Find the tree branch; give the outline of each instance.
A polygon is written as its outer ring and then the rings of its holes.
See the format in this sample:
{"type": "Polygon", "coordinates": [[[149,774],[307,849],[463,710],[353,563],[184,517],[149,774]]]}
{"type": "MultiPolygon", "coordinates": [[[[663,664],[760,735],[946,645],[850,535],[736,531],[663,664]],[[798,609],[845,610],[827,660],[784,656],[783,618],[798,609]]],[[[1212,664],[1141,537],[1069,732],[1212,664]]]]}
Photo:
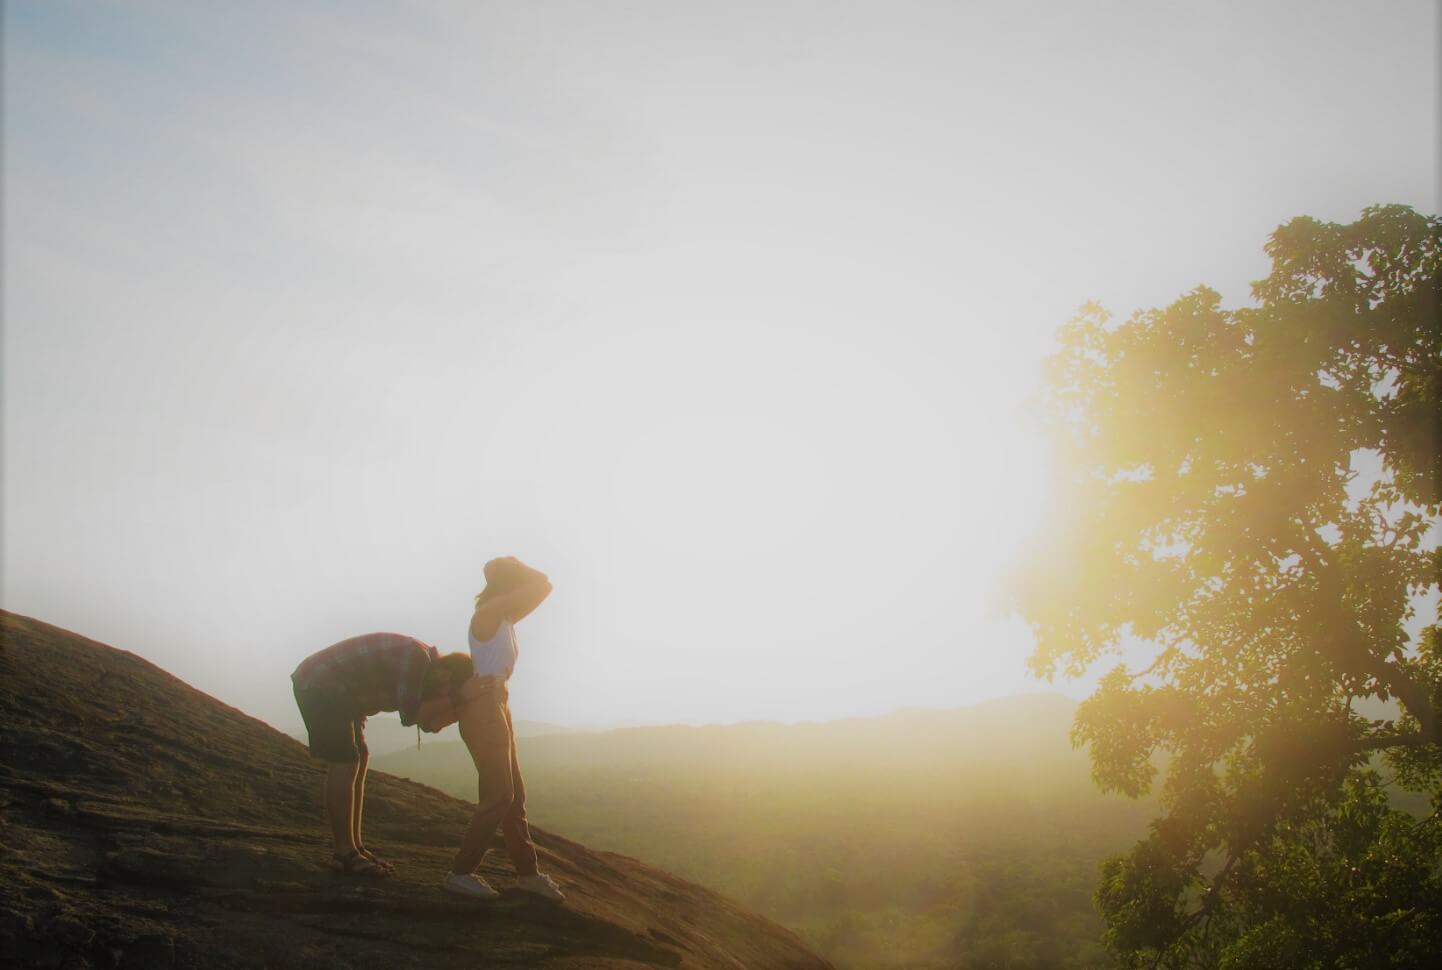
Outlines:
{"type": "MultiPolygon", "coordinates": [[[[1442,739],[1442,732],[1439,732],[1438,713],[1430,697],[1426,685],[1410,677],[1396,665],[1376,657],[1367,649],[1365,635],[1358,630],[1354,619],[1350,624],[1352,636],[1333,634],[1332,638],[1339,650],[1345,650],[1360,661],[1357,667],[1370,673],[1394,695],[1419,722],[1421,743],[1439,743],[1442,739]]],[[[1320,542],[1314,533],[1304,528],[1305,547],[1298,550],[1328,597],[1334,597],[1337,603],[1342,599],[1337,593],[1333,568],[1323,553],[1320,542]]]]}
{"type": "Polygon", "coordinates": [[[1433,743],[1421,733],[1413,734],[1391,734],[1377,735],[1360,739],[1352,746],[1354,751],[1358,752],[1391,748],[1396,747],[1417,747],[1433,743]]]}
{"type": "Polygon", "coordinates": [[[1432,703],[1425,685],[1407,676],[1396,666],[1383,661],[1379,668],[1371,671],[1407,709],[1418,720],[1420,740],[1416,743],[1439,743],[1442,737],[1439,733],[1437,710],[1432,703]]]}

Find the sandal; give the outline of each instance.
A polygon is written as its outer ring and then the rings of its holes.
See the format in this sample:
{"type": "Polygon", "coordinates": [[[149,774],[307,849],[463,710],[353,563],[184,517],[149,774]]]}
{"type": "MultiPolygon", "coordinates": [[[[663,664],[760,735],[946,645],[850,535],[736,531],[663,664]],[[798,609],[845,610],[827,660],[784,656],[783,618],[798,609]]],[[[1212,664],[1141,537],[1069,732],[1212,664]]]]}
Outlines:
{"type": "Polygon", "coordinates": [[[395,865],[389,861],[379,857],[369,850],[361,847],[359,851],[361,855],[387,872],[391,872],[395,871],[395,865]]]}
{"type": "Polygon", "coordinates": [[[340,874],[374,878],[388,876],[390,872],[358,851],[352,851],[344,854],[338,853],[332,857],[331,868],[340,874]]]}

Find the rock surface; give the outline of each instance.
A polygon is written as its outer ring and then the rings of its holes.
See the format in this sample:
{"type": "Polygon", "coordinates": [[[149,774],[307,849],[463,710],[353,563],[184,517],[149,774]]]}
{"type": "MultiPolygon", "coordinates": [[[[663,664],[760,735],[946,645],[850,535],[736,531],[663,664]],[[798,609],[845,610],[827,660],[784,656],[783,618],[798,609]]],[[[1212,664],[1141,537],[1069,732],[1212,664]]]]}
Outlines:
{"type": "Polygon", "coordinates": [[[564,904],[552,905],[517,890],[503,851],[492,851],[482,872],[504,895],[494,903],[473,902],[443,893],[438,884],[468,818],[470,806],[427,787],[372,771],[366,798],[366,842],[399,865],[389,879],[363,879],[330,873],[321,812],[321,767],[298,742],[174,678],[138,657],[14,613],[0,613],[0,948],[5,965],[33,967],[378,968],[777,968],[828,967],[791,933],[710,891],[628,858],[534,830],[543,865],[569,894],[564,904]]]}

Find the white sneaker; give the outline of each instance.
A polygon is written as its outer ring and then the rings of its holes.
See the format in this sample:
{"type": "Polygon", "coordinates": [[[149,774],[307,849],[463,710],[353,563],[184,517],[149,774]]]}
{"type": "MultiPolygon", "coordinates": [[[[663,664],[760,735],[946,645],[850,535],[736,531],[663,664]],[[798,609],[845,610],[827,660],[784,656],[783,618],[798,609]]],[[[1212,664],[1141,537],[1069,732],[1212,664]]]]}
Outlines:
{"type": "Polygon", "coordinates": [[[516,883],[518,888],[524,891],[535,894],[553,902],[559,902],[565,899],[565,896],[548,874],[538,873],[534,875],[518,877],[516,883]]]}
{"type": "Polygon", "coordinates": [[[499,898],[500,893],[492,887],[480,877],[474,874],[464,874],[448,873],[442,883],[442,887],[447,891],[477,899],[492,900],[499,898]]]}

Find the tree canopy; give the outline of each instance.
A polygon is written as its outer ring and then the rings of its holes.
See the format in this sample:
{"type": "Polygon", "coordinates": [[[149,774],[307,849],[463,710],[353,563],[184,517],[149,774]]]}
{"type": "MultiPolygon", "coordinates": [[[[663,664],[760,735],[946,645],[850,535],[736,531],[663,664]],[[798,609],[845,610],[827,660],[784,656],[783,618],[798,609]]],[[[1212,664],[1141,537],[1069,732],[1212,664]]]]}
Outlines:
{"type": "Polygon", "coordinates": [[[1266,246],[1272,272],[1253,285],[1251,305],[1230,309],[1206,286],[1119,323],[1091,304],[1063,329],[1047,369],[1042,409],[1053,440],[1056,502],[1012,585],[1015,606],[1034,631],[1033,671],[1079,675],[1113,655],[1147,653],[1145,662],[1113,665],[1076,717],[1072,741],[1088,745],[1098,785],[1137,797],[1162,776],[1163,815],[1130,854],[1107,861],[1098,895],[1111,951],[1127,966],[1416,966],[1442,949],[1442,636],[1434,614],[1442,563],[1437,547],[1442,480],[1442,221],[1401,206],[1382,206],[1346,226],[1300,217],[1276,229],[1266,246]],[[1411,791],[1414,812],[1397,807],[1411,791]]]}

